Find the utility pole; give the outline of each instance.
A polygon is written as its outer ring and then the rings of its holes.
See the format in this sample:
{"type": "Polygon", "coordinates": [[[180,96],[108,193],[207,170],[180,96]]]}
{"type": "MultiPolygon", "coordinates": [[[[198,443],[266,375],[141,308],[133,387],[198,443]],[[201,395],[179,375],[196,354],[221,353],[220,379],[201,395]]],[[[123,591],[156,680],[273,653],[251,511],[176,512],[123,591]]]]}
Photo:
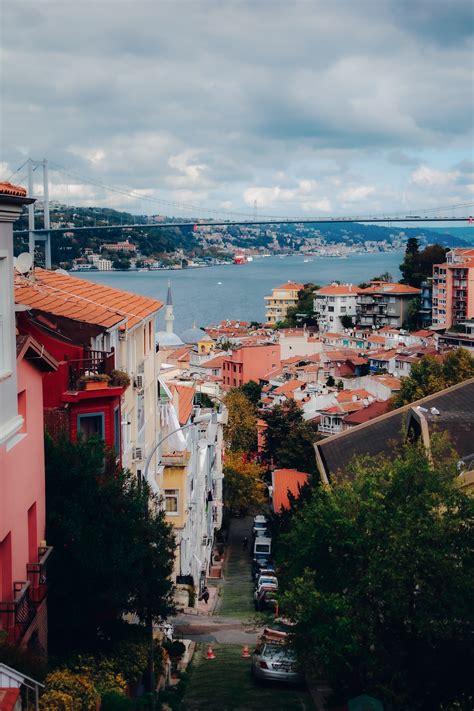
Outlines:
{"type": "MultiPolygon", "coordinates": [[[[43,167],[43,177],[44,211],[44,230],[50,230],[49,194],[48,164],[45,158],[42,163],[43,167]]],[[[45,265],[46,269],[51,269],[51,235],[49,231],[45,234],[45,265]]]]}
{"type": "MultiPolygon", "coordinates": [[[[35,226],[34,203],[28,205],[28,218],[29,240],[29,252],[32,258],[34,264],[35,241],[35,236],[34,232],[35,226]]],[[[33,197],[34,188],[33,183],[33,162],[30,157],[28,160],[28,197],[33,197]]]]}

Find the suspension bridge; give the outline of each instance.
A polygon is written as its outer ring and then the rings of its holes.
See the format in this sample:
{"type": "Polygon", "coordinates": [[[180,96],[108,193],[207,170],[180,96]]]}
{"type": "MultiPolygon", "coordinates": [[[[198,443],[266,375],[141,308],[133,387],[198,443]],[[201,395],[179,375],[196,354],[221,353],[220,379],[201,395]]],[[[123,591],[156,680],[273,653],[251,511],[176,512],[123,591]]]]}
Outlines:
{"type": "MultiPolygon", "coordinates": [[[[42,170],[42,194],[40,198],[43,204],[43,227],[35,227],[35,204],[28,206],[28,229],[14,231],[17,236],[29,236],[29,250],[33,257],[36,241],[43,241],[45,246],[45,266],[51,269],[51,234],[58,234],[70,232],[125,230],[145,228],[149,230],[169,228],[191,228],[195,231],[203,227],[304,225],[342,223],[378,223],[388,225],[402,223],[461,223],[474,224],[473,210],[474,203],[464,203],[413,210],[408,214],[402,210],[381,214],[363,214],[347,216],[310,216],[256,215],[256,208],[253,215],[247,213],[230,211],[171,201],[143,194],[137,191],[109,185],[89,177],[80,175],[58,164],[46,160],[38,161],[29,158],[8,177],[18,182],[27,177],[29,195],[35,197],[35,188],[33,174],[38,169],[42,170]],[[50,215],[50,185],[49,172],[50,168],[69,179],[76,180],[106,192],[149,205],[153,204],[168,212],[189,212],[191,217],[167,219],[157,222],[136,222],[124,224],[70,226],[51,226],[50,215]],[[207,218],[199,218],[198,213],[205,213],[207,218]],[[22,169],[26,169],[25,175],[21,175],[22,169]]],[[[68,183],[66,183],[66,196],[68,196],[68,183]]]]}

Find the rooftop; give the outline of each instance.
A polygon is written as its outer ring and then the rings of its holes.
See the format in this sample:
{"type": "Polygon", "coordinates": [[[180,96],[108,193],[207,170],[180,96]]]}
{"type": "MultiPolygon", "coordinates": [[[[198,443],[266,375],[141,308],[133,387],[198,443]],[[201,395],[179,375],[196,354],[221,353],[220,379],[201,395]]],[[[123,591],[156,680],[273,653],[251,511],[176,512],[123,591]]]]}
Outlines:
{"type": "Polygon", "coordinates": [[[277,469],[272,472],[273,500],[273,509],[277,513],[284,509],[289,508],[289,492],[295,497],[299,497],[301,489],[307,482],[309,477],[307,473],[301,472],[295,469],[277,469]]]}
{"type": "Polygon", "coordinates": [[[141,320],[158,312],[163,305],[157,300],[131,293],[59,272],[36,268],[32,276],[15,275],[15,301],[32,309],[77,321],[101,326],[109,329],[123,321],[129,329],[135,327],[141,320]]]}
{"type": "Polygon", "coordinates": [[[323,295],[351,295],[355,296],[359,293],[360,289],[356,286],[352,284],[331,284],[320,289],[314,292],[316,296],[323,295]]]}

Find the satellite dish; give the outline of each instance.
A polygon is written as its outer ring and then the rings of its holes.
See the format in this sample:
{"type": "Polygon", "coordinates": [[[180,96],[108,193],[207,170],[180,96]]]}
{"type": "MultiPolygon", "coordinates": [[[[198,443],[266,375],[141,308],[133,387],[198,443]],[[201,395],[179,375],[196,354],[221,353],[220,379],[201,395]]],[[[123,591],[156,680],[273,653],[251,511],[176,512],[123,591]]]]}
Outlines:
{"type": "Polygon", "coordinates": [[[66,270],[59,268],[55,270],[55,273],[61,274],[62,275],[69,276],[68,272],[66,270]]]}
{"type": "Polygon", "coordinates": [[[25,252],[20,254],[17,258],[16,263],[16,270],[22,274],[26,274],[32,268],[33,262],[33,258],[29,252],[25,252]]]}

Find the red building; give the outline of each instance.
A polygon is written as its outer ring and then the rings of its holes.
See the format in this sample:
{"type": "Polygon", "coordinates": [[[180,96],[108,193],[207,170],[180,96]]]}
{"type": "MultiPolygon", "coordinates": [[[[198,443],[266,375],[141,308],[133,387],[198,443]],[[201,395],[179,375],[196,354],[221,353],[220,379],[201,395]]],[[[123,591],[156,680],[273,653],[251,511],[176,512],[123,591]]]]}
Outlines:
{"type": "Polygon", "coordinates": [[[258,382],[264,377],[266,373],[281,367],[280,343],[264,343],[256,344],[240,345],[233,350],[231,355],[226,357],[222,364],[222,369],[223,387],[227,390],[233,387],[238,387],[249,382],[251,380],[258,382]]]}

